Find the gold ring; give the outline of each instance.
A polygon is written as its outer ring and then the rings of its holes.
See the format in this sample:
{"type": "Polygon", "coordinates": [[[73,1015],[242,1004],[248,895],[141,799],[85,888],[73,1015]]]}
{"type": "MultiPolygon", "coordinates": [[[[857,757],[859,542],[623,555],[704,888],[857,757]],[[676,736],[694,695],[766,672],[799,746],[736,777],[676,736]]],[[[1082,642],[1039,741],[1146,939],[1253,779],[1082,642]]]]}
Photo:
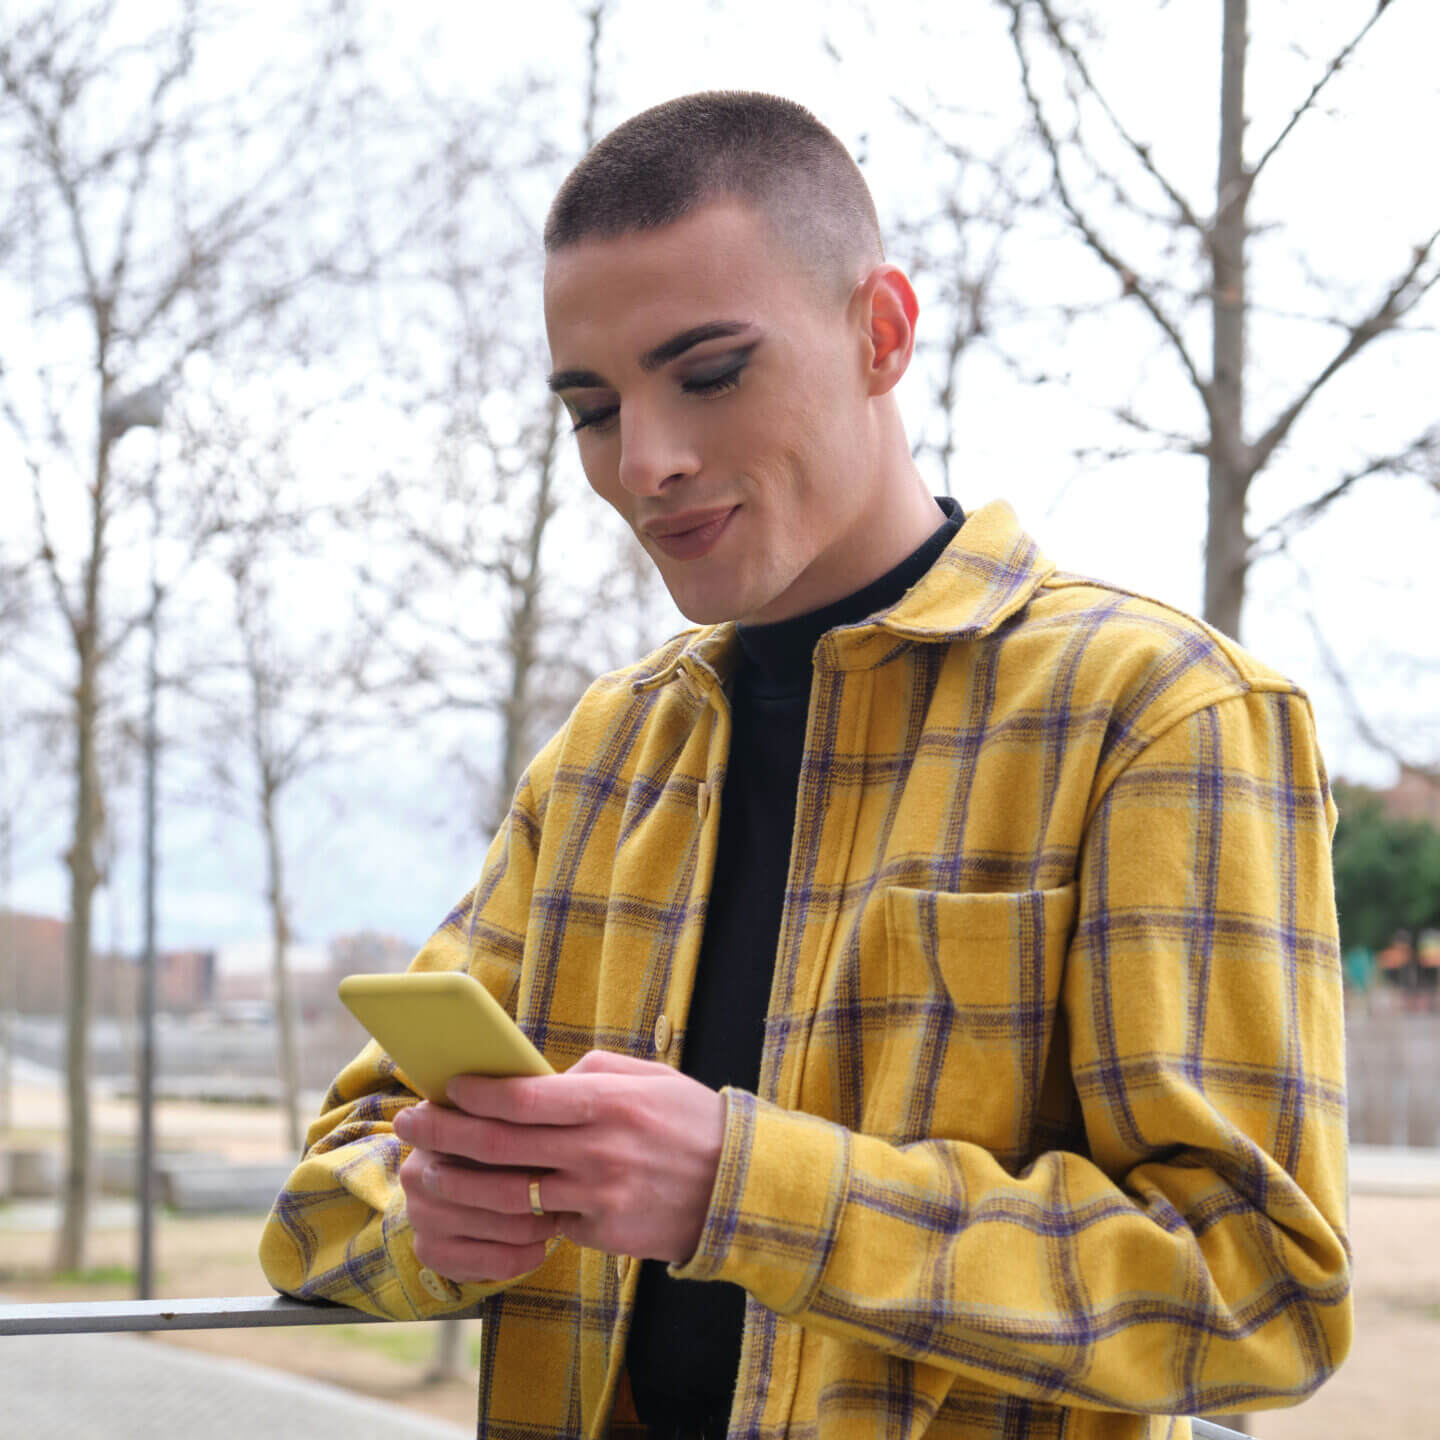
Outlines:
{"type": "Polygon", "coordinates": [[[537,1177],[529,1181],[529,1194],[530,1206],[532,1214],[538,1217],[544,1217],[546,1213],[541,1202],[539,1187],[541,1178],[537,1177]]]}

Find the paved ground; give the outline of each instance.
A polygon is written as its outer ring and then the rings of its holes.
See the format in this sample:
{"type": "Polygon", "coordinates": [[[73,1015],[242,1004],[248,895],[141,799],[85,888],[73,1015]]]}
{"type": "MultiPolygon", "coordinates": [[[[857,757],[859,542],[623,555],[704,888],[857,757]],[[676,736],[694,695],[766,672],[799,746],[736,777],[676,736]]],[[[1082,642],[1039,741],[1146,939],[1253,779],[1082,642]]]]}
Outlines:
{"type": "Polygon", "coordinates": [[[306,1440],[468,1440],[473,1432],[329,1386],[234,1360],[201,1355],[128,1335],[7,1336],[0,1344],[0,1435],[48,1440],[152,1440],[158,1436],[182,1434],[197,1440],[254,1440],[258,1437],[304,1436],[306,1440]]]}

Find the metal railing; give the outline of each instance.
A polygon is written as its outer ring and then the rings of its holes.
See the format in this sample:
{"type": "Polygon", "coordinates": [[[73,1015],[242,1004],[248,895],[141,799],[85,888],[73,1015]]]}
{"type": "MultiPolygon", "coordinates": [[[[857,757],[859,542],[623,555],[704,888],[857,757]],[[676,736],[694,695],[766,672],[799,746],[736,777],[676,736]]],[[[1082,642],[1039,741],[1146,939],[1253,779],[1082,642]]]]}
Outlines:
{"type": "MultiPolygon", "coordinates": [[[[350,1324],[385,1324],[394,1322],[330,1302],[308,1302],[280,1296],[263,1296],[55,1303],[0,1304],[0,1336],[133,1332],[165,1332],[187,1330],[350,1324]]],[[[1200,1418],[1192,1418],[1194,1440],[1254,1440],[1249,1436],[1200,1418]]],[[[429,1320],[475,1318],[483,1312],[478,1308],[425,1319],[429,1320]]]]}
{"type": "MultiPolygon", "coordinates": [[[[0,1337],[9,1336],[252,1328],[394,1322],[340,1305],[272,1296],[53,1303],[0,1304],[0,1337]]],[[[478,1309],[428,1318],[440,1319],[475,1318],[478,1309]]]]}

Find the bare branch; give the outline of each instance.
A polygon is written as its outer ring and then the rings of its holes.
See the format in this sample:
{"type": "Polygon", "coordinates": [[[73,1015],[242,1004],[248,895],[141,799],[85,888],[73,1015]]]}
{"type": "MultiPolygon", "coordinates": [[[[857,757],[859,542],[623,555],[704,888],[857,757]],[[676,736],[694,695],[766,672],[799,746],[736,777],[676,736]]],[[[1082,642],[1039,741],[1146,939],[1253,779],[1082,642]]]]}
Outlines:
{"type": "Polygon", "coordinates": [[[1326,672],[1340,694],[1343,703],[1357,732],[1366,743],[1392,760],[1403,772],[1419,776],[1440,785],[1440,762],[1422,762],[1402,752],[1398,746],[1381,734],[1367,714],[1342,666],[1327,640],[1312,607],[1307,607],[1305,617],[1326,672]]]}
{"type": "Polygon", "coordinates": [[[1114,407],[1110,412],[1121,424],[1149,438],[1163,442],[1163,448],[1185,454],[1203,456],[1208,453],[1208,442],[1197,437],[1156,425],[1146,420],[1129,406],[1114,407]]]}
{"type": "Polygon", "coordinates": [[[1284,549],[1292,536],[1315,519],[1362,480],[1377,474],[1395,475],[1413,473],[1427,465],[1440,466],[1440,424],[1430,428],[1401,450],[1373,458],[1359,468],[1344,475],[1324,492],[1290,511],[1255,536],[1250,546],[1252,561],[1284,549]]]}
{"type": "Polygon", "coordinates": [[[1210,386],[1202,377],[1174,322],[1140,278],[1137,270],[1104,241],[1077,202],[1064,178],[1060,142],[1046,120],[1043,108],[1034,87],[1029,58],[1022,35],[1023,0],[1005,0],[1012,12],[1011,38],[1020,66],[1022,83],[1028,106],[1049,161],[1055,190],[1072,224],[1090,249],[1119,279],[1125,293],[1138,299],[1168,340],[1208,413],[1212,407],[1210,386]]]}
{"type": "Polygon", "coordinates": [[[1298,123],[1312,109],[1321,93],[1346,63],[1389,5],[1389,0],[1380,0],[1366,22],[1354,38],[1333,57],[1302,103],[1293,113],[1257,161],[1249,170],[1247,184],[1252,187],[1265,166],[1285,142],[1298,123]]]}
{"type": "Polygon", "coordinates": [[[154,151],[167,133],[163,109],[165,97],[175,85],[189,73],[194,57],[193,13],[188,11],[176,37],[177,49],[174,61],[157,74],[148,103],[150,122],[149,133],[134,147],[134,168],[117,231],[117,237],[109,279],[109,293],[114,296],[121,291],[129,260],[130,240],[150,171],[150,164],[154,151]]]}
{"type": "Polygon", "coordinates": [[[1378,336],[1392,330],[1440,280],[1440,264],[1428,277],[1421,275],[1440,238],[1440,227],[1414,249],[1411,264],[1390,287],[1384,296],[1362,320],[1351,326],[1345,341],[1333,357],[1276,419],[1250,450],[1250,473],[1258,473],[1289,433],[1296,421],[1324,386],[1378,336]]]}
{"type": "Polygon", "coordinates": [[[40,466],[28,453],[24,458],[31,473],[33,502],[40,545],[39,557],[49,579],[58,610],[78,646],[81,621],[79,615],[72,609],[64,581],[60,573],[58,559],[51,540],[48,519],[42,494],[40,466]]]}
{"type": "Polygon", "coordinates": [[[1049,0],[1035,0],[1057,49],[1071,64],[1088,94],[1095,100],[1113,128],[1170,200],[1180,221],[1195,232],[1208,244],[1210,229],[1208,222],[1202,221],[1188,201],[1156,164],[1149,145],[1135,139],[1122,123],[1095,82],[1079,51],[1069,42],[1049,0]]]}
{"type": "Polygon", "coordinates": [[[30,120],[39,141],[47,172],[61,196],[85,283],[87,299],[97,323],[103,328],[108,310],[93,263],[90,239],[85,227],[83,209],[74,178],[68,166],[61,138],[59,118],[48,115],[24,83],[25,78],[13,68],[8,50],[0,46],[0,84],[13,97],[30,120]]]}

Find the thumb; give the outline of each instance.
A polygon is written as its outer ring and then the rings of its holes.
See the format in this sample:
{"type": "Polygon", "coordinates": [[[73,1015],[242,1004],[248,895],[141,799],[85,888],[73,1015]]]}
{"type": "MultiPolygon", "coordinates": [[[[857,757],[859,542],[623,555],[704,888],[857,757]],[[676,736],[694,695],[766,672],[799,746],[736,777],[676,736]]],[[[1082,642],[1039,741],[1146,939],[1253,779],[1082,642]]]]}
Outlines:
{"type": "Polygon", "coordinates": [[[673,1075],[674,1071],[668,1065],[602,1050],[593,1050],[588,1052],[569,1069],[568,1074],[609,1074],[642,1076],[673,1075]]]}

